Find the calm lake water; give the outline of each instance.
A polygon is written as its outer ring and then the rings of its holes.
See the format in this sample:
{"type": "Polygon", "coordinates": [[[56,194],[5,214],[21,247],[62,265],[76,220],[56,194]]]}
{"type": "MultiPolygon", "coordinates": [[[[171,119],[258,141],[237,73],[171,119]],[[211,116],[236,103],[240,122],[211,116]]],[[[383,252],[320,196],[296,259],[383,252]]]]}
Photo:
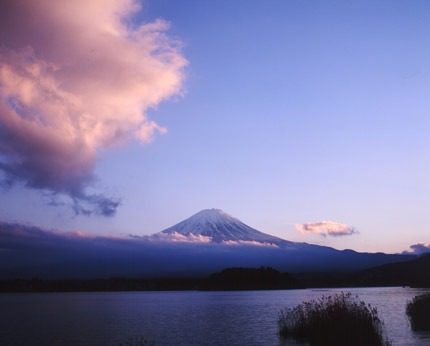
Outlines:
{"type": "Polygon", "coordinates": [[[158,345],[291,345],[291,343],[280,340],[277,333],[277,324],[278,312],[285,307],[292,307],[304,301],[341,292],[350,292],[378,309],[378,314],[383,321],[389,338],[393,341],[393,345],[430,345],[430,334],[418,334],[411,331],[405,312],[406,303],[416,295],[424,293],[424,289],[396,288],[357,288],[345,289],[225,292],[123,292],[101,293],[62,293],[0,294],[0,345],[118,345],[131,337],[142,336],[158,345]]]}

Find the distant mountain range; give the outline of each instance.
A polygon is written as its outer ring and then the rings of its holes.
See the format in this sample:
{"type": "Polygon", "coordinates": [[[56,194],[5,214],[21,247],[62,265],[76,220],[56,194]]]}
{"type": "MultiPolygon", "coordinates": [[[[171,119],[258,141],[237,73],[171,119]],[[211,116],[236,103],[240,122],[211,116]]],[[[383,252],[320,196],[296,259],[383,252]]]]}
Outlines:
{"type": "Polygon", "coordinates": [[[289,241],[258,231],[219,209],[204,210],[177,224],[151,236],[127,236],[123,237],[91,236],[77,232],[66,233],[17,224],[0,223],[0,278],[78,278],[135,277],[203,277],[230,267],[272,267],[282,272],[298,273],[323,272],[351,272],[389,263],[407,261],[416,256],[378,253],[361,253],[351,250],[339,250],[329,247],[289,241]]]}

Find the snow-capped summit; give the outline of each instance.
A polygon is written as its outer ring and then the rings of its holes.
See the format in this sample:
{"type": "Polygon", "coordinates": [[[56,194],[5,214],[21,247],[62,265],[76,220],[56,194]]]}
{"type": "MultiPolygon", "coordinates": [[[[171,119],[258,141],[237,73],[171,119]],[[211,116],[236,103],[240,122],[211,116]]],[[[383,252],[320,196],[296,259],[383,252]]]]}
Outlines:
{"type": "Polygon", "coordinates": [[[290,242],[258,231],[248,226],[236,218],[219,209],[205,209],[195,214],[189,218],[159,233],[162,234],[180,234],[186,236],[199,236],[210,237],[212,241],[217,243],[240,242],[252,242],[274,244],[284,244],[290,242]]]}

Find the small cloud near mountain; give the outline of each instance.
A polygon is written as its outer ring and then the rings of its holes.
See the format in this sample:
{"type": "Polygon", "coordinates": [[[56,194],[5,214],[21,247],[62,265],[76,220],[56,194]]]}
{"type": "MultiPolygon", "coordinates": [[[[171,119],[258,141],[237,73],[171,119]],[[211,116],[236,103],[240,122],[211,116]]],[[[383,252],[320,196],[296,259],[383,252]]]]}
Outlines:
{"type": "Polygon", "coordinates": [[[321,221],[314,223],[296,224],[296,230],[303,235],[310,234],[318,234],[324,236],[347,236],[352,235],[358,233],[356,228],[348,225],[330,221],[321,221]]]}
{"type": "Polygon", "coordinates": [[[411,245],[409,251],[404,251],[403,254],[416,254],[418,255],[426,253],[430,253],[430,243],[421,242],[416,244],[411,245]]]}

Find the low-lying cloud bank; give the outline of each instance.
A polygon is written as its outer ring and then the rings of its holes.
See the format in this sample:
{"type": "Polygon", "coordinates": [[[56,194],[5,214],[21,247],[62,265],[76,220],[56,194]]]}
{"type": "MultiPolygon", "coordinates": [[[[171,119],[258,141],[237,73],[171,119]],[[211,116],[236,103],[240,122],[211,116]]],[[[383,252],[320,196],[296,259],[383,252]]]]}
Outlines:
{"type": "Polygon", "coordinates": [[[153,242],[172,242],[177,243],[175,242],[184,243],[208,243],[212,242],[212,238],[207,236],[200,235],[195,235],[191,233],[187,235],[184,235],[177,232],[174,232],[170,234],[162,233],[158,233],[152,236],[141,237],[141,239],[145,239],[146,241],[153,242]]]}
{"type": "Polygon", "coordinates": [[[121,201],[98,193],[89,193],[88,188],[93,187],[96,179],[94,172],[98,150],[107,150],[118,145],[122,145],[135,138],[144,144],[152,141],[157,133],[163,134],[168,131],[148,118],[145,112],[172,96],[181,94],[185,67],[187,62],[180,52],[180,43],[164,34],[170,24],[160,19],[153,22],[136,25],[130,20],[140,9],[136,0],[37,0],[1,0],[0,5],[0,169],[3,173],[3,185],[12,185],[16,182],[24,183],[28,187],[70,197],[75,214],[98,214],[108,216],[114,215],[121,201]]]}
{"type": "Polygon", "coordinates": [[[227,241],[223,241],[222,244],[229,245],[245,245],[260,246],[279,247],[277,244],[265,242],[252,241],[242,240],[235,241],[231,240],[227,241]]]}
{"type": "Polygon", "coordinates": [[[311,234],[318,234],[324,236],[347,236],[359,233],[354,227],[339,223],[330,221],[320,221],[322,222],[300,224],[296,224],[296,230],[299,231],[302,235],[311,234]]]}

